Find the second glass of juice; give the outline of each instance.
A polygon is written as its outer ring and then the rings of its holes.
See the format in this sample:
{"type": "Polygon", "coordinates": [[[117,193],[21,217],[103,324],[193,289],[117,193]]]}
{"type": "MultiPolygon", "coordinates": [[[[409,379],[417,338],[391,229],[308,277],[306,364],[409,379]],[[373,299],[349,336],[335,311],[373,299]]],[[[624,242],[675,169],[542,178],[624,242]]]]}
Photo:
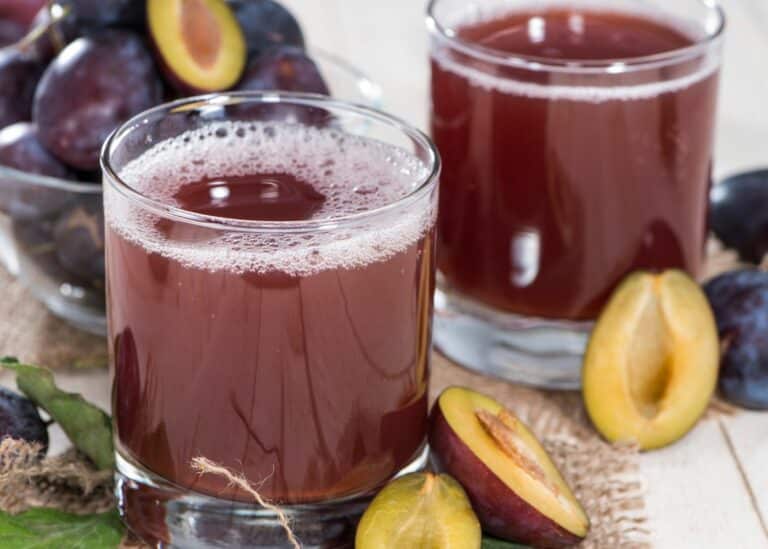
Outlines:
{"type": "Polygon", "coordinates": [[[372,491],[397,474],[424,466],[434,261],[438,160],[430,141],[417,130],[378,112],[312,96],[277,94],[250,94],[189,99],[150,111],[131,120],[110,139],[104,151],[109,333],[113,347],[114,401],[120,510],[129,527],[148,543],[186,547],[276,546],[286,540],[276,516],[255,504],[253,497],[221,476],[197,474],[191,463],[200,456],[243,476],[266,499],[283,507],[304,547],[326,547],[348,538],[358,514],[372,491]]]}
{"type": "Polygon", "coordinates": [[[432,38],[432,134],[444,162],[438,227],[438,292],[436,302],[435,343],[449,357],[465,365],[506,378],[547,387],[573,388],[579,386],[581,357],[591,325],[617,283],[632,270],[678,268],[697,276],[704,259],[719,69],[724,16],[716,4],[707,0],[586,0],[530,2],[523,0],[432,0],[428,20],[432,38]]]}

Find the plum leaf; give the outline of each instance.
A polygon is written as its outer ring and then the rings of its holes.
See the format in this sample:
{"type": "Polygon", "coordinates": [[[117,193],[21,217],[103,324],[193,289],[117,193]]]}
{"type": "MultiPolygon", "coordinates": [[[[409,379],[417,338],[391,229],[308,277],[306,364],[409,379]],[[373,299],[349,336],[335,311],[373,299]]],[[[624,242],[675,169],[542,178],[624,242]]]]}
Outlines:
{"type": "Polygon", "coordinates": [[[75,447],[89,458],[99,470],[114,468],[114,459],[111,420],[109,415],[96,406],[86,401],[80,394],[64,392],[56,386],[52,372],[45,368],[20,363],[14,358],[4,358],[0,360],[0,365],[16,373],[16,382],[19,389],[23,393],[38,406],[46,411],[61,427],[75,447]]]}
{"type": "Polygon", "coordinates": [[[6,549],[41,549],[54,547],[58,549],[104,549],[117,548],[123,536],[124,530],[116,510],[90,515],[74,515],[53,509],[37,508],[16,515],[0,512],[0,546],[6,549]]]}

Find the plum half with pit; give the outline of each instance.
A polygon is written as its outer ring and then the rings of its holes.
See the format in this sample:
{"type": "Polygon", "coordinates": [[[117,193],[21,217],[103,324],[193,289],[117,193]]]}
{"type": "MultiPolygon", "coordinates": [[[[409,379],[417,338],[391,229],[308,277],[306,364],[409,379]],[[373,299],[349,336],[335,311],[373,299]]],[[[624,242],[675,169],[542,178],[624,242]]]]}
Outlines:
{"type": "Polygon", "coordinates": [[[730,402],[748,408],[764,410],[768,409],[768,272],[755,269],[745,269],[725,273],[709,281],[705,286],[705,291],[715,314],[722,350],[718,387],[722,396],[730,402]]]}
{"type": "MultiPolygon", "coordinates": [[[[35,125],[27,122],[19,122],[0,130],[0,164],[30,174],[35,174],[64,179],[73,179],[74,175],[68,168],[46,150],[39,141],[35,125]]],[[[59,211],[72,199],[71,192],[42,184],[33,185],[17,181],[13,176],[5,180],[0,176],[0,208],[14,219],[23,221],[43,218],[59,211]]]]}
{"type": "Polygon", "coordinates": [[[450,387],[438,397],[431,413],[429,439],[435,465],[458,481],[465,489],[484,531],[496,537],[544,548],[559,548],[574,545],[586,537],[589,527],[589,519],[569,487],[544,449],[530,430],[513,414],[492,398],[463,387],[450,387]]]}
{"type": "Polygon", "coordinates": [[[42,454],[47,451],[49,439],[46,423],[41,418],[38,410],[32,401],[4,387],[0,387],[0,439],[7,437],[23,440],[27,442],[40,444],[42,454]]]}
{"type": "Polygon", "coordinates": [[[312,93],[324,95],[330,95],[330,91],[318,67],[302,48],[291,46],[279,46],[270,49],[250,63],[238,87],[239,90],[259,91],[272,90],[312,93]]]}
{"type": "Polygon", "coordinates": [[[281,4],[273,0],[230,0],[229,4],[232,8],[245,36],[249,56],[254,57],[261,54],[272,46],[283,45],[295,46],[301,48],[305,45],[302,30],[297,20],[290,11],[281,4]]]}
{"type": "Polygon", "coordinates": [[[43,70],[42,66],[36,61],[15,48],[0,49],[0,128],[14,123],[31,119],[33,100],[35,90],[43,70]]]}
{"type": "Polygon", "coordinates": [[[33,113],[40,139],[44,146],[60,159],[76,169],[87,171],[98,169],[100,147],[112,131],[125,120],[159,103],[162,99],[162,85],[150,54],[142,38],[128,31],[106,30],[76,40],[68,45],[47,68],[35,93],[33,113]]]}

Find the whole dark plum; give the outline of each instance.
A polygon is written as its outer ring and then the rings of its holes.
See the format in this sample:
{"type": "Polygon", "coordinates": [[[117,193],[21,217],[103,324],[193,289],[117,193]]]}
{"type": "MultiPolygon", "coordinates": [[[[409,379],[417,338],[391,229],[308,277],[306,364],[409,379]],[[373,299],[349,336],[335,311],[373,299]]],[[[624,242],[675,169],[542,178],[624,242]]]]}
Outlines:
{"type": "MultiPolygon", "coordinates": [[[[36,174],[65,179],[74,179],[74,174],[44,148],[38,140],[35,125],[25,122],[20,122],[0,130],[0,164],[31,174],[36,174]]],[[[30,220],[43,218],[61,210],[72,198],[71,192],[42,184],[34,185],[19,181],[12,176],[5,178],[0,175],[0,208],[13,218],[19,220],[30,220]]]]}
{"type": "Polygon", "coordinates": [[[714,312],[723,349],[719,377],[719,390],[724,398],[741,406],[757,409],[768,409],[768,273],[754,269],[728,272],[709,281],[704,288],[714,312]]]}
{"type": "Polygon", "coordinates": [[[30,44],[33,54],[42,62],[47,64],[69,43],[79,37],[76,27],[72,18],[66,17],[55,22],[52,20],[51,13],[47,6],[37,14],[32,23],[32,28],[37,29],[35,35],[34,41],[30,44]]]}
{"type": "Polygon", "coordinates": [[[711,193],[710,224],[712,230],[725,246],[736,250],[743,261],[759,264],[768,251],[768,169],[736,175],[724,180],[713,188],[711,193]]]}
{"type": "Polygon", "coordinates": [[[45,4],[47,0],[0,0],[0,19],[13,21],[25,27],[29,26],[37,13],[45,4]]]}
{"type": "Polygon", "coordinates": [[[55,225],[53,235],[56,248],[56,254],[61,265],[65,270],[74,275],[97,286],[104,277],[105,272],[104,257],[104,223],[101,197],[90,197],[86,199],[80,199],[79,203],[65,211],[55,225]]]}
{"type": "Polygon", "coordinates": [[[35,60],[30,58],[23,53],[13,48],[0,49],[0,127],[4,127],[19,121],[25,121],[31,119],[33,99],[38,82],[42,73],[43,67],[35,60]]]}
{"type": "Polygon", "coordinates": [[[54,4],[70,10],[70,16],[77,21],[77,26],[85,30],[109,27],[117,27],[142,28],[146,20],[146,0],[57,0],[54,4]]]}
{"type": "Polygon", "coordinates": [[[58,260],[53,239],[54,222],[46,219],[41,220],[27,221],[13,220],[12,225],[12,234],[19,252],[20,260],[30,265],[35,271],[60,284],[64,282],[77,286],[82,284],[80,279],[71,275],[63,269],[58,260]]]}
{"type": "Polygon", "coordinates": [[[330,95],[330,91],[314,61],[307,54],[303,49],[292,46],[281,46],[271,48],[249,64],[237,89],[254,91],[271,90],[312,93],[330,95]]]}
{"type": "Polygon", "coordinates": [[[230,0],[229,2],[242,29],[245,37],[249,56],[257,56],[272,46],[279,45],[290,45],[304,48],[304,37],[300,26],[297,20],[284,6],[273,0],[230,0]]]}
{"type": "Polygon", "coordinates": [[[55,155],[74,168],[87,171],[98,169],[100,147],[111,131],[130,117],[159,103],[162,98],[162,85],[150,54],[143,40],[135,34],[120,30],[107,30],[73,41],[61,52],[46,70],[35,93],[33,111],[41,142],[55,155]]]}
{"type": "Polygon", "coordinates": [[[26,172],[64,179],[74,178],[73,173],[62,163],[45,149],[38,139],[36,126],[28,122],[19,122],[0,130],[0,164],[26,172]]]}
{"type": "Polygon", "coordinates": [[[0,47],[7,46],[16,42],[25,35],[25,26],[13,21],[0,19],[0,47]]]}
{"type": "Polygon", "coordinates": [[[0,387],[0,438],[9,437],[26,441],[39,443],[42,447],[42,454],[47,451],[49,439],[46,423],[41,418],[38,410],[32,401],[4,387],[0,387]]]}

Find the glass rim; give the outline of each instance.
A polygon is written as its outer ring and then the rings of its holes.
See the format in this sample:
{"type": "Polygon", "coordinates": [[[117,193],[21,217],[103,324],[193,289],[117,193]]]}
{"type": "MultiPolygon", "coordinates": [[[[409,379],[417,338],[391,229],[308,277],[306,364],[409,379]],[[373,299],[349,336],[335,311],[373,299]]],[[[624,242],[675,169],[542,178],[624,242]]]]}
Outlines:
{"type": "Polygon", "coordinates": [[[687,60],[695,57],[721,41],[727,25],[726,14],[719,0],[697,0],[711,14],[716,14],[718,23],[717,28],[691,45],[656,54],[627,58],[611,58],[592,60],[561,60],[545,57],[521,54],[514,54],[493,48],[485,47],[458,37],[455,27],[443,25],[436,13],[436,8],[445,0],[430,0],[427,9],[426,23],[430,34],[443,40],[451,47],[470,57],[493,64],[539,72],[552,72],[576,74],[620,74],[651,69],[687,60]]]}
{"type": "Polygon", "coordinates": [[[212,229],[245,232],[307,232],[321,230],[329,230],[381,216],[418,201],[436,185],[441,171],[441,159],[436,147],[426,134],[404,120],[371,107],[316,94],[274,91],[245,91],[206,94],[181,99],[156,106],[133,117],[112,132],[103,145],[100,156],[100,162],[106,183],[127,199],[156,214],[177,221],[212,229]],[[147,196],[135,189],[121,178],[113,167],[111,159],[122,139],[138,127],[149,122],[151,117],[165,113],[182,112],[207,106],[219,106],[236,105],[244,103],[276,104],[281,103],[321,108],[329,108],[349,113],[385,124],[409,138],[427,154],[427,172],[407,194],[382,206],[333,218],[284,221],[238,219],[193,212],[147,196]]]}

